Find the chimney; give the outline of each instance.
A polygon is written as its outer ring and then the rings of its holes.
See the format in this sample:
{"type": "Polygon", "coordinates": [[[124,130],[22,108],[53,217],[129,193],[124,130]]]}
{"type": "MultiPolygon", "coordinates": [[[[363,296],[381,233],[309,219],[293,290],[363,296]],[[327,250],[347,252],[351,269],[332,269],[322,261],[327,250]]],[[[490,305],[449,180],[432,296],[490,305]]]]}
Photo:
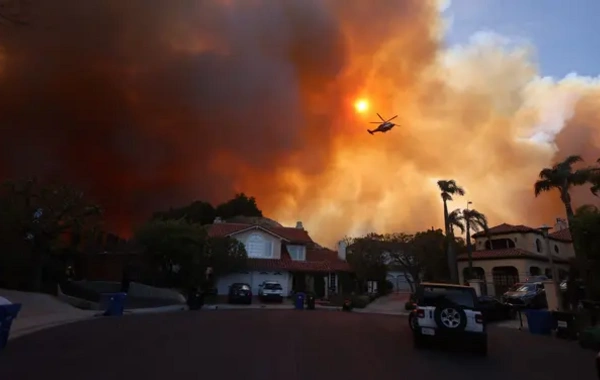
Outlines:
{"type": "Polygon", "coordinates": [[[554,227],[554,230],[557,231],[563,230],[567,228],[568,228],[568,224],[566,220],[562,218],[557,217],[556,219],[556,223],[554,227]]]}
{"type": "Polygon", "coordinates": [[[338,254],[338,258],[341,260],[346,261],[346,255],[347,243],[344,241],[342,240],[338,242],[337,252],[338,254]]]}
{"type": "Polygon", "coordinates": [[[223,223],[223,221],[220,217],[216,217],[213,222],[213,224],[216,224],[223,223]]]}
{"type": "Polygon", "coordinates": [[[301,221],[297,221],[296,226],[297,229],[302,229],[302,230],[304,229],[303,224],[301,221]]]}

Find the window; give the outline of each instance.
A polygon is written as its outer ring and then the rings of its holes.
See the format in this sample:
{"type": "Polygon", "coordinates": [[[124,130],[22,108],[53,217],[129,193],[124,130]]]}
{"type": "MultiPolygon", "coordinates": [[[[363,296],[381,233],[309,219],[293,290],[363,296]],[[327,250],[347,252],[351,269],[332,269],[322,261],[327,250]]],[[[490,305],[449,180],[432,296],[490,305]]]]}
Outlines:
{"type": "Polygon", "coordinates": [[[541,243],[540,239],[536,239],[536,248],[538,253],[541,253],[542,251],[541,243]]]}
{"type": "Polygon", "coordinates": [[[554,250],[557,255],[558,253],[559,255],[559,248],[556,244],[554,247],[554,250]]]}
{"type": "Polygon", "coordinates": [[[249,236],[247,240],[245,245],[248,257],[253,258],[272,258],[272,246],[271,242],[265,239],[259,234],[256,233],[249,236]]]}
{"type": "Polygon", "coordinates": [[[474,290],[458,288],[458,289],[438,287],[426,287],[420,295],[418,304],[424,306],[436,306],[442,302],[449,302],[463,307],[472,308],[475,306],[475,301],[476,297],[474,293],[474,290]]]}
{"type": "Polygon", "coordinates": [[[288,251],[292,260],[297,261],[305,261],[306,257],[306,251],[305,246],[297,245],[288,245],[287,248],[288,251]]]}

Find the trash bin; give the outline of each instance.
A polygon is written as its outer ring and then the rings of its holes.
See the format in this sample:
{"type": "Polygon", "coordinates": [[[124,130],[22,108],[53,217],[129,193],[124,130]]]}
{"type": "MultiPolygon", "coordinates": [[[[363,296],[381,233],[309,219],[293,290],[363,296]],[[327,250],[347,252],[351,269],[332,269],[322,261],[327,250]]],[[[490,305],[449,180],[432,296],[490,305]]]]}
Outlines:
{"type": "Polygon", "coordinates": [[[190,310],[197,310],[201,309],[204,304],[204,293],[197,289],[193,289],[188,295],[187,303],[190,310]]]}
{"type": "Polygon", "coordinates": [[[104,312],[104,316],[122,316],[124,312],[124,305],[127,293],[115,293],[110,297],[106,311],[104,312]]]}
{"type": "Polygon", "coordinates": [[[554,327],[554,320],[551,313],[546,310],[539,310],[529,309],[525,311],[527,319],[528,327],[530,333],[538,335],[550,335],[552,330],[554,327]]]}
{"type": "Polygon", "coordinates": [[[0,351],[4,349],[7,344],[11,327],[13,321],[17,316],[21,308],[21,304],[9,304],[5,305],[0,305],[0,351]]]}
{"type": "Polygon", "coordinates": [[[575,314],[570,312],[558,311],[554,311],[552,314],[556,324],[556,336],[559,338],[571,340],[575,340],[578,338],[578,334],[576,321],[575,314]]]}
{"type": "Polygon", "coordinates": [[[296,293],[295,295],[295,299],[294,306],[295,304],[295,309],[299,310],[303,310],[304,309],[305,295],[304,293],[296,293]]]}
{"type": "Polygon", "coordinates": [[[306,299],[306,308],[309,310],[314,310],[315,308],[315,302],[316,300],[314,295],[313,294],[309,294],[306,299]]]}

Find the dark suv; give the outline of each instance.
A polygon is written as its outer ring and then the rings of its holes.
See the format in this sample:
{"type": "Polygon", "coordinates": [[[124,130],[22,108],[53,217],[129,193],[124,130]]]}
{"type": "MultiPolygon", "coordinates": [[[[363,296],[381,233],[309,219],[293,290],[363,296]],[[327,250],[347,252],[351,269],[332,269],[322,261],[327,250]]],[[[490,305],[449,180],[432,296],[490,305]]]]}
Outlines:
{"type": "Polygon", "coordinates": [[[232,304],[237,303],[252,304],[252,293],[250,285],[245,283],[235,283],[230,286],[229,291],[228,298],[228,302],[232,304]]]}

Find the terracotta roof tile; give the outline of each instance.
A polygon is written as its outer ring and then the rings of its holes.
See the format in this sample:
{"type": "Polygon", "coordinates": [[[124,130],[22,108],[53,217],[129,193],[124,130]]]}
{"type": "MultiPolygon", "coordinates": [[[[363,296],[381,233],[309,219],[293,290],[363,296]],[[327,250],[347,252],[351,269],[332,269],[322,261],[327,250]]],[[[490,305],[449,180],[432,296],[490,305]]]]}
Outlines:
{"type": "MultiPolygon", "coordinates": [[[[490,235],[497,235],[511,233],[525,233],[532,232],[536,233],[540,231],[530,227],[523,225],[513,225],[502,223],[502,224],[489,228],[490,235]]],[[[485,232],[481,231],[471,235],[475,238],[480,237],[485,237],[485,232]]]]}
{"type": "Polygon", "coordinates": [[[248,265],[249,269],[256,270],[270,270],[275,271],[279,270],[305,272],[318,272],[322,273],[333,272],[352,272],[348,263],[339,259],[336,252],[326,249],[307,250],[307,254],[306,261],[293,261],[285,249],[281,253],[281,259],[248,259],[248,265]]]}
{"type": "Polygon", "coordinates": [[[288,241],[294,243],[300,243],[307,244],[313,242],[306,230],[292,227],[276,227],[262,226],[255,224],[227,223],[217,223],[208,225],[208,230],[209,236],[226,236],[241,232],[253,228],[258,228],[283,238],[288,241]]]}
{"type": "MultiPolygon", "coordinates": [[[[547,257],[518,248],[505,248],[507,249],[483,250],[477,250],[472,253],[472,260],[508,259],[513,258],[526,258],[544,261],[547,261],[547,257]]],[[[553,258],[555,262],[566,263],[569,261],[553,254],[553,258]]],[[[464,261],[468,260],[467,253],[458,255],[458,261],[464,261]]]]}
{"type": "Polygon", "coordinates": [[[572,242],[572,239],[570,231],[568,228],[564,228],[566,229],[559,230],[549,234],[549,237],[556,240],[566,242],[572,242]]]}

